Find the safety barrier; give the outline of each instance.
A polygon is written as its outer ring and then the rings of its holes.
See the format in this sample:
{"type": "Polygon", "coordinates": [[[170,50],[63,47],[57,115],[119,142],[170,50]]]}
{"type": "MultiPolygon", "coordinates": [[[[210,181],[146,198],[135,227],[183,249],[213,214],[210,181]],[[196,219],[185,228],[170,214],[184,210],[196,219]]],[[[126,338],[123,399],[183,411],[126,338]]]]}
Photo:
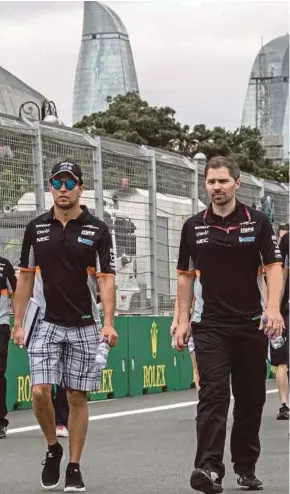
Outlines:
{"type": "MultiPolygon", "coordinates": [[[[107,368],[103,371],[101,389],[97,392],[90,393],[88,399],[92,401],[177,390],[183,390],[194,387],[191,359],[187,350],[181,353],[174,350],[171,346],[171,341],[169,330],[172,318],[165,316],[139,316],[123,317],[116,317],[116,326],[119,336],[118,346],[112,349],[109,356],[107,368]]],[[[31,408],[31,387],[27,354],[26,350],[20,349],[10,343],[8,360],[7,379],[7,405],[8,411],[31,408]]],[[[274,369],[267,363],[267,378],[272,377],[274,369]]]]}

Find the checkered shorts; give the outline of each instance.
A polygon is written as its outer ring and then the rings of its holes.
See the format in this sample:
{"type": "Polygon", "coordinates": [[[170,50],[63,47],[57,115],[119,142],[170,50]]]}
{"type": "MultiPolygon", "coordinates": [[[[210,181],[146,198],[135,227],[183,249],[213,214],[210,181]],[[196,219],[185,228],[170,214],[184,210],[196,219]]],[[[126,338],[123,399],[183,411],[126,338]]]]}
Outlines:
{"type": "Polygon", "coordinates": [[[45,384],[57,384],[74,390],[85,391],[97,391],[100,387],[102,372],[95,362],[97,350],[99,342],[100,328],[98,324],[79,327],[68,328],[49,323],[42,319],[34,329],[29,343],[28,350],[32,385],[45,384]]]}

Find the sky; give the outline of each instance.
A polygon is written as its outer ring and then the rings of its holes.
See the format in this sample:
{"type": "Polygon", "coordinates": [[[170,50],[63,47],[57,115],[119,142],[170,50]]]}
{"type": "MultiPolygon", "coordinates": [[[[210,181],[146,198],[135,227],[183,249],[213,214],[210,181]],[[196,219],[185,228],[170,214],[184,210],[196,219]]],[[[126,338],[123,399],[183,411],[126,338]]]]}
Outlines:
{"type": "MultiPolygon", "coordinates": [[[[192,0],[156,1],[144,0],[124,1],[104,2],[120,16],[129,33],[137,74],[141,97],[154,106],[170,106],[176,110],[178,120],[183,124],[193,125],[203,123],[209,127],[218,126],[234,129],[240,125],[244,100],[248,81],[254,59],[261,46],[261,37],[264,43],[289,32],[289,3],[285,1],[254,1],[238,0],[222,1],[192,0]]],[[[83,8],[82,2],[62,1],[0,2],[0,65],[56,103],[59,115],[66,125],[71,125],[74,79],[81,37],[83,8]]]]}

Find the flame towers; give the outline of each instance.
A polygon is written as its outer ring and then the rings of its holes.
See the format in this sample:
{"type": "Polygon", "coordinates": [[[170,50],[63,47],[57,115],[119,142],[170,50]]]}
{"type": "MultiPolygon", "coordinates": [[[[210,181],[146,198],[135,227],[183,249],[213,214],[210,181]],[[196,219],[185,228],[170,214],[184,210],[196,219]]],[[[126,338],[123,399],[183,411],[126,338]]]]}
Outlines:
{"type": "Polygon", "coordinates": [[[120,94],[125,94],[130,91],[139,91],[133,57],[128,34],[124,25],[118,16],[108,7],[98,2],[85,1],[84,6],[83,31],[75,79],[73,110],[73,123],[80,121],[83,116],[107,109],[109,100],[120,94]]]}

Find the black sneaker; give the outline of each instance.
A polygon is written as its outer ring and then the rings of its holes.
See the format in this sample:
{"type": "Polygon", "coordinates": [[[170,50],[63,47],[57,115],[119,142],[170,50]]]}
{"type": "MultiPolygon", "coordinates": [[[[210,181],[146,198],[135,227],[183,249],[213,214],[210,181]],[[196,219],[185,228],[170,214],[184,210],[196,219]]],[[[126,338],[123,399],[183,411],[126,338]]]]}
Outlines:
{"type": "Polygon", "coordinates": [[[46,458],[42,463],[44,466],[41,476],[41,486],[46,490],[51,490],[57,487],[60,483],[61,471],[60,467],[64,454],[62,446],[58,443],[54,448],[53,451],[49,450],[46,454],[46,458]]]}
{"type": "Polygon", "coordinates": [[[257,479],[257,478],[254,472],[247,472],[240,474],[237,480],[238,484],[241,488],[243,490],[247,490],[251,491],[257,490],[261,490],[263,489],[263,485],[261,481],[257,479]]]}
{"type": "Polygon", "coordinates": [[[277,420],[289,420],[289,409],[288,407],[284,402],[281,407],[280,406],[279,411],[277,416],[277,420]]]}
{"type": "Polygon", "coordinates": [[[7,434],[7,428],[4,424],[0,424],[0,439],[6,438],[7,434]]]}
{"type": "Polygon", "coordinates": [[[221,480],[216,472],[212,471],[209,469],[195,469],[192,473],[190,480],[190,484],[193,489],[206,494],[212,494],[224,492],[221,484],[221,480]]]}
{"type": "Polygon", "coordinates": [[[82,477],[79,466],[69,464],[66,471],[66,476],[64,492],[85,492],[86,488],[84,483],[82,477]]]}

